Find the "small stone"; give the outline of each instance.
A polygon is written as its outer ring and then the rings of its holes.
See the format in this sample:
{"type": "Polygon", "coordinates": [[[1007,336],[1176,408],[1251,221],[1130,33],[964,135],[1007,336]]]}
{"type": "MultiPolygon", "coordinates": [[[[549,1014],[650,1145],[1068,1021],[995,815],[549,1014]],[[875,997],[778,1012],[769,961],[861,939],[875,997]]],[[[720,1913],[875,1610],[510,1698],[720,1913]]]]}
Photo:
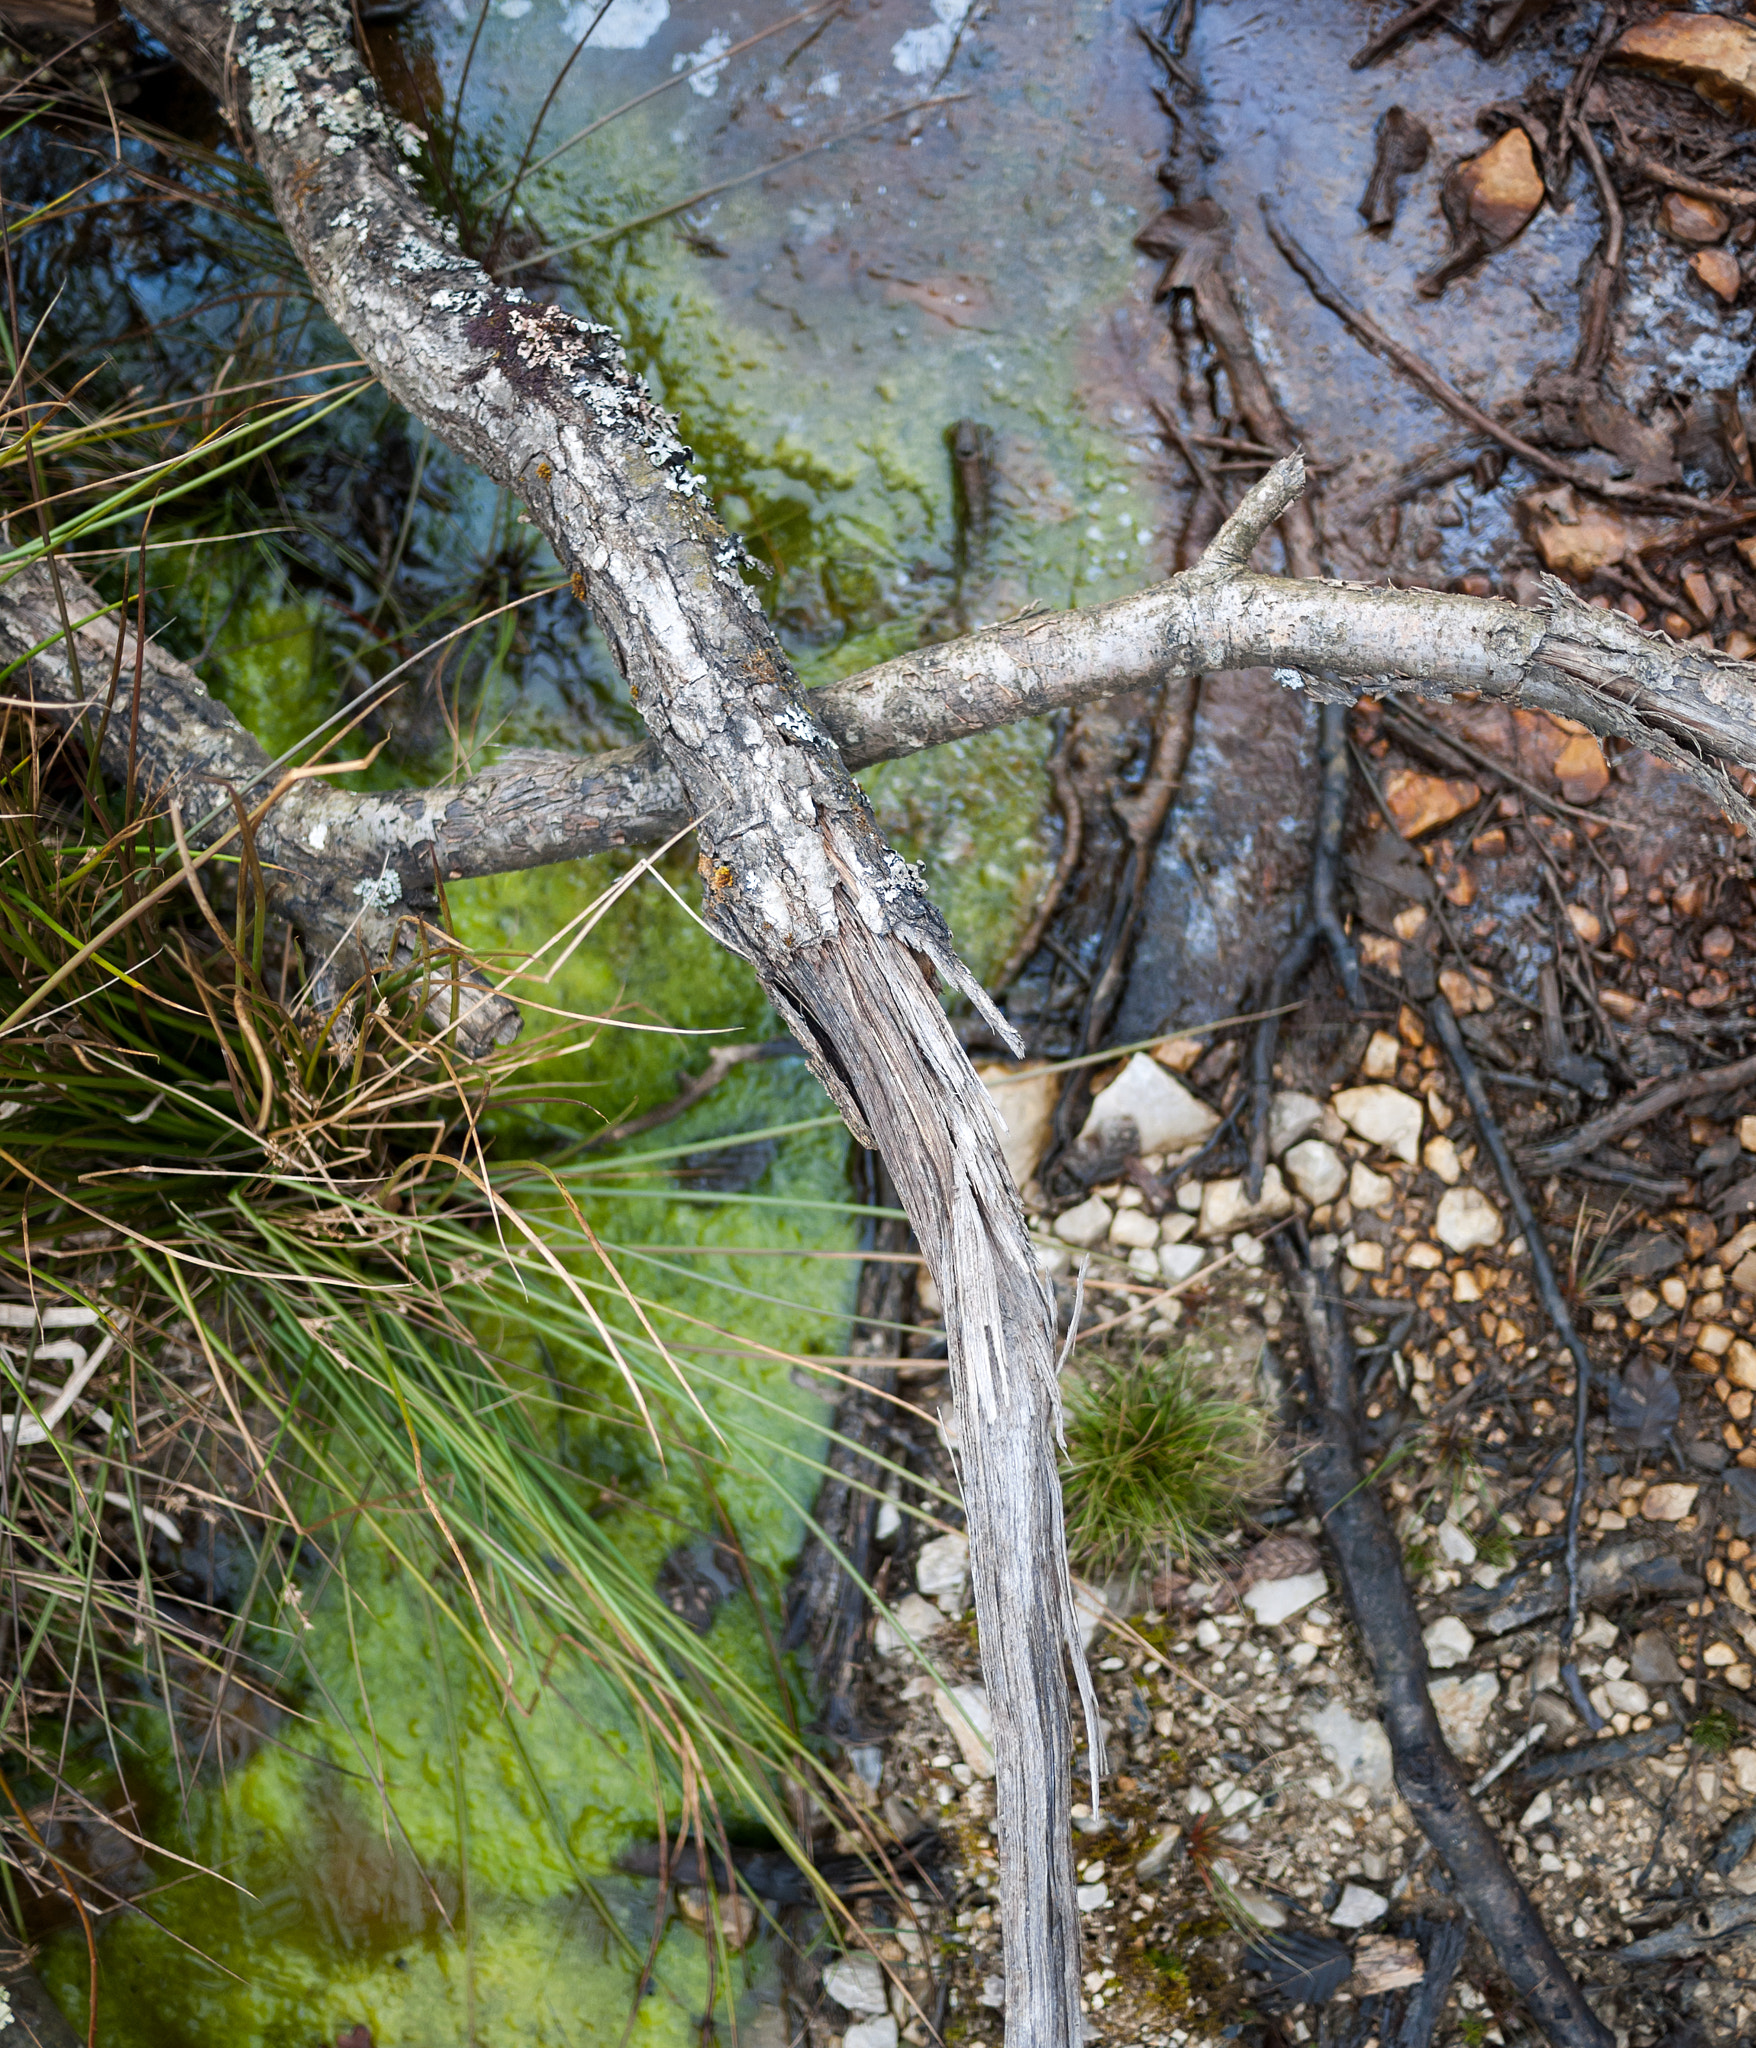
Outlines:
{"type": "Polygon", "coordinates": [[[1446,1519],[1437,1528],[1435,1539],[1441,1556],[1446,1562],[1464,1567],[1473,1565],[1477,1556],[1476,1546],[1472,1538],[1454,1520],[1446,1519]]]}
{"type": "Polygon", "coordinates": [[[898,2048],[900,2035],[898,2023],[894,2016],[887,2014],[855,2023],[848,2028],[842,2038],[843,2048],[898,2048]]]}
{"type": "Polygon", "coordinates": [[[835,2002],[851,2012],[866,2014],[880,2014],[887,2011],[888,1995],[882,1968],[876,1958],[869,1955],[848,1955],[837,1958],[823,1970],[822,1987],[835,2002]]]}
{"type": "Polygon", "coordinates": [[[1220,1119],[1161,1064],[1141,1052],[1132,1056],[1117,1077],[1095,1097],[1080,1137],[1100,1144],[1111,1142],[1124,1122],[1132,1126],[1138,1152],[1175,1153],[1206,1142],[1220,1119]]]}
{"type": "Polygon", "coordinates": [[[1153,1058],[1174,1073],[1184,1074],[1190,1071],[1199,1060],[1206,1048],[1201,1039],[1180,1036],[1161,1041],[1151,1049],[1153,1058]]]}
{"type": "Polygon", "coordinates": [[[1328,1587],[1324,1573],[1319,1570],[1283,1578],[1260,1581],[1246,1589],[1242,1597],[1243,1604],[1249,1608],[1258,1626],[1266,1627],[1276,1625],[1325,1596],[1328,1587]]]}
{"type": "Polygon", "coordinates": [[[917,1561],[916,1580],[918,1592],[930,1599],[961,1601],[969,1583],[969,1548],[967,1539],[963,1534],[951,1533],[936,1538],[923,1545],[917,1561]]]}
{"type": "Polygon", "coordinates": [[[1533,541],[1547,569],[1584,579],[1622,560],[1639,541],[1626,523],[1606,510],[1577,502],[1570,486],[1531,494],[1521,501],[1533,541]]]}
{"type": "Polygon", "coordinates": [[[1448,1250],[1459,1255],[1497,1244],[1505,1233],[1503,1219],[1492,1203],[1474,1187],[1459,1186],[1448,1189],[1439,1201],[1433,1227],[1435,1235],[1448,1250]]]}
{"type": "Polygon", "coordinates": [[[1339,1699],[1309,1716],[1305,1724],[1340,1775],[1343,1787],[1350,1783],[1360,1784],[1377,1799],[1388,1798],[1394,1790],[1394,1770],[1389,1740],[1382,1726],[1374,1719],[1356,1719],[1339,1699]]]}
{"type": "Polygon", "coordinates": [[[716,1906],[720,1933],[728,1949],[735,1952],[746,1947],[755,1934],[758,1924],[757,1909],[751,1900],[739,1892],[728,1892],[713,1900],[705,1887],[688,1886],[680,1889],[677,1896],[679,1910],[684,1920],[697,1929],[706,1929],[710,1915],[716,1906]]]}
{"type": "Polygon", "coordinates": [[[1100,1881],[1092,1884],[1077,1886],[1076,1891],[1076,1906],[1081,1913],[1091,1913],[1102,1909],[1110,1902],[1107,1883],[1100,1881]]]}
{"type": "Polygon", "coordinates": [[[1743,1114],[1738,1120],[1737,1133],[1742,1149],[1756,1153],[1756,1114],[1743,1114]]]}
{"type": "Polygon", "coordinates": [[[1322,1127],[1327,1115],[1326,1105],[1312,1096],[1295,1091],[1278,1091],[1271,1100],[1269,1123],[1269,1153],[1277,1159],[1292,1146],[1322,1127]]]}
{"type": "Polygon", "coordinates": [[[1699,249],[1689,260],[1689,266],[1697,276],[1723,303],[1730,305],[1738,298],[1742,285],[1741,271],[1736,257],[1728,248],[1699,249]]]}
{"type": "Polygon", "coordinates": [[[1551,770],[1567,802],[1588,806],[1602,794],[1609,781],[1609,768],[1601,744],[1593,734],[1573,734],[1554,762],[1551,770]]]}
{"type": "Polygon", "coordinates": [[[1351,1882],[1345,1885],[1341,1898],[1329,1916],[1331,1924],[1345,1928],[1362,1928],[1373,1924],[1388,1912],[1388,1900],[1367,1888],[1351,1882]]]}
{"type": "Polygon", "coordinates": [[[1756,30],[1744,21],[1721,15],[1667,12],[1626,29],[1610,53],[1613,64],[1693,88],[1707,103],[1742,121],[1756,114],[1756,30]]]}
{"type": "Polygon", "coordinates": [[[992,1744],[993,1721],[985,1690],[981,1685],[964,1683],[948,1689],[936,1689],[934,1695],[935,1710],[954,1738],[965,1762],[977,1777],[991,1779],[995,1772],[992,1744]]]}
{"type": "Polygon", "coordinates": [[[1631,1671],[1634,1679],[1648,1686],[1680,1683],[1684,1676],[1668,1638],[1659,1629],[1646,1629],[1637,1634],[1634,1641],[1631,1662],[1631,1671]]]}
{"type": "Polygon", "coordinates": [[[1064,1077],[1038,1062],[1024,1065],[987,1064],[976,1068],[977,1076],[995,1104],[1007,1128],[1001,1142],[1002,1155],[1016,1186],[1022,1191],[1034,1175],[1052,1137],[1054,1112],[1064,1077]]]}
{"type": "Polygon", "coordinates": [[[1715,243],[1724,239],[1729,227],[1729,215],[1716,203],[1673,191],[1665,194],[1659,209],[1659,223],[1663,232],[1672,240],[1692,247],[1715,243]]]}
{"type": "Polygon", "coordinates": [[[1210,1181],[1204,1185],[1197,1233],[1205,1239],[1229,1238],[1237,1232],[1276,1221],[1293,1212],[1294,1201],[1277,1165],[1270,1164],[1264,1171],[1260,1201],[1249,1203],[1241,1177],[1210,1181]]]}
{"type": "Polygon", "coordinates": [[[1005,1989],[1004,1976],[997,1974],[990,1974],[984,1977],[977,1994],[977,2002],[986,2008],[1003,2011],[1005,2003],[1005,1989]]]}
{"type": "Polygon", "coordinates": [[[1624,1299],[1624,1306],[1628,1315],[1637,1322],[1647,1322],[1657,1315],[1663,1305],[1660,1297],[1649,1288],[1642,1286],[1634,1286],[1629,1289],[1624,1299]]]}
{"type": "Polygon", "coordinates": [[[1519,1825],[1521,1829],[1527,1831],[1547,1821],[1553,1814],[1553,1799],[1550,1791],[1545,1789],[1538,1792],[1520,1816],[1519,1825]]]}
{"type": "Polygon", "coordinates": [[[1441,991],[1459,1017],[1490,1011],[1496,1006],[1493,993],[1485,984],[1454,968],[1445,968],[1438,976],[1441,991]]]}
{"type": "Polygon", "coordinates": [[[1395,1080],[1401,1052],[1400,1040],[1393,1034],[1379,1029],[1372,1034],[1362,1061],[1362,1070],[1369,1080],[1378,1081],[1395,1080]]]}
{"type": "Polygon", "coordinates": [[[1347,1168],[1336,1149],[1320,1138],[1307,1138],[1295,1144],[1285,1153],[1283,1163],[1288,1177],[1299,1194],[1314,1206],[1332,1202],[1347,1182],[1347,1168]]]}
{"type": "Polygon", "coordinates": [[[1461,195],[1469,220],[1497,248],[1512,240],[1537,212],[1545,191],[1529,137],[1521,127],[1511,127],[1479,155],[1456,166],[1446,180],[1448,199],[1453,188],[1461,195]]]}
{"type": "Polygon", "coordinates": [[[1370,1210],[1379,1209],[1391,1201],[1395,1193],[1394,1183],[1389,1178],[1357,1161],[1352,1164],[1349,1179],[1349,1201],[1356,1210],[1370,1210]]]}
{"type": "Polygon", "coordinates": [[[939,1608],[918,1593],[910,1592],[896,1603],[891,1616],[879,1615],[874,1626],[874,1647],[880,1656],[898,1656],[911,1646],[925,1642],[946,1625],[946,1618],[939,1608]]]}
{"type": "Polygon", "coordinates": [[[1730,1283],[1735,1290],[1747,1295],[1756,1295],[1756,1250],[1744,1255],[1734,1267],[1730,1275],[1730,1283]]]}
{"type": "Polygon", "coordinates": [[[1638,1682],[1628,1678],[1606,1680],[1602,1686],[1612,1713],[1625,1713],[1631,1716],[1648,1713],[1651,1707],[1651,1698],[1646,1688],[1638,1682]]]}
{"type": "Polygon", "coordinates": [[[1111,1245],[1121,1250],[1151,1249],[1158,1244],[1160,1233],[1159,1222],[1143,1209],[1123,1209],[1117,1213],[1109,1229],[1108,1237],[1111,1245]]]}
{"type": "Polygon", "coordinates": [[[1491,1672],[1479,1672],[1466,1677],[1441,1677],[1430,1682],[1429,1692],[1441,1729],[1450,1748],[1461,1759],[1473,1758],[1479,1747],[1489,1714],[1500,1693],[1500,1680],[1491,1672]]]}
{"type": "Polygon", "coordinates": [[[1417,1161],[1424,1110],[1419,1099],[1382,1083],[1340,1091],[1332,1102],[1337,1113],[1354,1133],[1412,1165],[1417,1161]]]}
{"type": "Polygon", "coordinates": [[[1425,1968],[1418,1941],[1412,1938],[1389,1935],[1369,1935],[1361,1938],[1355,1947],[1353,1975],[1349,1982],[1357,1999],[1376,1996],[1424,1981],[1425,1968]]]}
{"type": "Polygon", "coordinates": [[[1283,1928],[1287,1923],[1287,1912],[1274,1900],[1265,1894],[1247,1886],[1237,1886],[1232,1891],[1231,1902],[1251,1921],[1258,1926],[1271,1929],[1283,1928]]]}
{"type": "Polygon", "coordinates": [[[1423,1631],[1423,1639],[1430,1667],[1437,1670],[1449,1669],[1468,1662],[1474,1647],[1474,1637],[1461,1618],[1447,1615],[1436,1620],[1423,1631]]]}
{"type": "Polygon", "coordinates": [[[1159,1275],[1169,1284],[1176,1285],[1191,1278],[1207,1260],[1208,1253],[1205,1247],[1196,1243],[1179,1242],[1161,1246],[1158,1252],[1159,1275]]]}
{"type": "Polygon", "coordinates": [[[1462,1169],[1455,1143],[1442,1133],[1428,1140],[1422,1151],[1422,1159],[1425,1166],[1448,1187],[1455,1185],[1461,1177],[1462,1169]]]}
{"type": "Polygon", "coordinates": [[[1146,1248],[1136,1248],[1129,1251],[1127,1257],[1128,1270],[1134,1278],[1150,1283],[1156,1283],[1161,1276],[1156,1250],[1146,1248]]]}
{"type": "Polygon", "coordinates": [[[1399,769],[1391,772],[1383,781],[1383,795],[1395,825],[1405,839],[1412,839],[1454,819],[1475,806],[1481,799],[1480,787],[1470,780],[1441,778],[1416,771],[1399,769]]]}
{"type": "Polygon", "coordinates": [[[1691,1513],[1700,1490],[1699,1485],[1666,1482],[1649,1487],[1642,1500],[1641,1513],[1645,1519],[1666,1523],[1678,1523],[1691,1513]]]}
{"type": "Polygon", "coordinates": [[[1149,1882],[1158,1876],[1169,1866],[1183,1831],[1180,1824],[1173,1824],[1164,1830],[1150,1848],[1144,1852],[1135,1865],[1133,1875],[1138,1883],[1149,1882]]]}
{"type": "Polygon", "coordinates": [[[1741,1338],[1734,1338],[1723,1363],[1723,1370],[1733,1385],[1742,1388],[1756,1389],[1756,1346],[1741,1338]]]}
{"type": "Polygon", "coordinates": [[[1578,937],[1588,946],[1597,946],[1602,936],[1602,923],[1598,916],[1586,906],[1578,903],[1571,903],[1566,906],[1566,914],[1570,925],[1578,937]]]}
{"type": "Polygon", "coordinates": [[[1094,1195],[1058,1216],[1053,1223],[1054,1234],[1064,1242],[1081,1249],[1092,1249],[1108,1235],[1114,1213],[1102,1199],[1094,1195]]]}

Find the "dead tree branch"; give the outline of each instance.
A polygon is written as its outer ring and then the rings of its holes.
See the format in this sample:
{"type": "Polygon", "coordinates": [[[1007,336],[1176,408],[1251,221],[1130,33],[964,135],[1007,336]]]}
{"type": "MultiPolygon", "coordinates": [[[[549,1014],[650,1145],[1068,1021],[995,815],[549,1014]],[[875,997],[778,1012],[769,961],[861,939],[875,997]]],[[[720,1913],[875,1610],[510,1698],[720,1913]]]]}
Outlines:
{"type": "Polygon", "coordinates": [[[1502,1845],[1471,1799],[1465,1774],[1444,1740],[1429,1693],[1420,1624],[1400,1563],[1399,1547],[1360,1453],[1356,1434],[1354,1361],[1340,1295],[1288,1251],[1283,1254],[1284,1270],[1304,1323],[1318,1397],[1317,1440],[1305,1454],[1304,1472],[1379,1692],[1399,1790],[1439,1855],[1503,1971],[1554,2048],[1610,2048],[1612,2036],[1590,2010],[1511,1867],[1502,1845]]]}
{"type": "Polygon", "coordinates": [[[963,1422],[965,1497],[983,1660],[995,1730],[1001,1904],[1010,2027],[1039,2048],[1072,2048],[1081,2036],[1080,1953],[1071,1846],[1066,1659],[1082,1683],[1095,1760],[1102,1752],[1068,1577],[1055,1453],[1061,1430],[1051,1294],[1037,1266],[999,1143],[1002,1127],[947,1018],[935,984],[959,988],[1004,1042],[1019,1043],[964,964],[914,870],[887,845],[832,739],[815,720],[674,426],[631,372],[614,332],[496,284],[421,203],[407,161],[419,138],[392,129],[339,0],[224,7],[215,0],[141,0],[139,15],[218,96],[263,175],[278,215],[325,308],[391,393],[435,435],[525,502],[606,638],[700,838],[706,921],[725,946],[745,958],[856,1137],[882,1154],[944,1300],[954,1394],[963,1422]]]}

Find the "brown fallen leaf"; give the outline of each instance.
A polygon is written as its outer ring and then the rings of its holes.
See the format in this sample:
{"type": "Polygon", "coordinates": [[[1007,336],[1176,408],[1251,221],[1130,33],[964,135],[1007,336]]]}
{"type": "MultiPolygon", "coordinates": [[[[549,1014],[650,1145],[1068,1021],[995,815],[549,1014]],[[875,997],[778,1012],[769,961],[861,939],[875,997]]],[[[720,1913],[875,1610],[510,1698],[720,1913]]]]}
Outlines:
{"type": "Polygon", "coordinates": [[[1610,62],[1643,74],[1690,87],[1709,104],[1734,117],[1747,119],[1756,112],[1756,26],[1723,15],[1669,12],[1633,26],[1622,35],[1610,53],[1610,62]]]}
{"type": "Polygon", "coordinates": [[[1732,304],[1739,295],[1742,284],[1741,271],[1735,255],[1724,247],[1699,249],[1690,259],[1690,267],[1701,280],[1725,304],[1732,304]]]}
{"type": "Polygon", "coordinates": [[[1570,486],[1564,486],[1528,494],[1519,502],[1532,542],[1549,570],[1582,581],[1588,580],[1601,568],[1620,562],[1639,542],[1625,520],[1594,506],[1580,504],[1570,486]]]}
{"type": "Polygon", "coordinates": [[[1394,224],[1400,195],[1398,180],[1418,171],[1425,165],[1432,141],[1428,128],[1399,105],[1392,105],[1379,120],[1375,132],[1375,162],[1358,210],[1373,232],[1387,233],[1394,224]]]}
{"type": "Polygon", "coordinates": [[[1411,770],[1395,770],[1385,778],[1383,788],[1386,804],[1396,825],[1405,839],[1414,839],[1462,814],[1480,801],[1481,791],[1477,784],[1469,780],[1441,778],[1411,770]]]}

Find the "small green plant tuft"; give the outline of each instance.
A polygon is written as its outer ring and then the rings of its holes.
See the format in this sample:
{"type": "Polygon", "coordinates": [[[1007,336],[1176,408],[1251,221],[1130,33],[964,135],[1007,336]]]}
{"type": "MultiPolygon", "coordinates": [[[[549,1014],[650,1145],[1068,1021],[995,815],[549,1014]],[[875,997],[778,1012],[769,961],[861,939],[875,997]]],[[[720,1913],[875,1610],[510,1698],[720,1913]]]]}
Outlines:
{"type": "Polygon", "coordinates": [[[1254,1486],[1260,1469],[1261,1419],[1244,1403],[1209,1391],[1184,1356],[1110,1364],[1072,1392],[1067,1402],[1064,1494],[1070,1554],[1078,1565],[1097,1572],[1134,1568],[1156,1556],[1198,1557],[1204,1553],[1254,1486]]]}
{"type": "Polygon", "coordinates": [[[1723,1754],[1732,1747],[1738,1736],[1739,1724],[1729,1712],[1722,1708],[1715,1708],[1702,1715],[1689,1728],[1690,1739],[1698,1748],[1713,1754],[1723,1754]]]}
{"type": "Polygon", "coordinates": [[[1432,1573],[1439,1563],[1439,1554],[1435,1543],[1423,1536],[1413,1539],[1404,1548],[1404,1574],[1411,1585],[1418,1584],[1432,1573]]]}

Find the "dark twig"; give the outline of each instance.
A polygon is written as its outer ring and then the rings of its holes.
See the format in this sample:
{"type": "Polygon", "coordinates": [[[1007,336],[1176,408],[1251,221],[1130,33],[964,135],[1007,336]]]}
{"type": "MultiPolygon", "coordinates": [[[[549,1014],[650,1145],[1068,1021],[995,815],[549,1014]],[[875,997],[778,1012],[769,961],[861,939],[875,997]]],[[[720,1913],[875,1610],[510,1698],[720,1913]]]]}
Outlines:
{"type": "MultiPolygon", "coordinates": [[[[1538,1295],[1558,1337],[1574,1360],[1576,1374],[1573,1428],[1574,1470],[1565,1526],[1565,1565],[1568,1594],[1562,1652],[1568,1652],[1577,1628],[1579,1609],[1579,1519],[1584,1497],[1586,1442],[1591,1365],[1558,1282],[1544,1238],[1451,1007],[1444,995],[1437,995],[1428,1010],[1437,1033],[1458,1074],[1480,1136],[1490,1154],[1525,1245],[1538,1295]]],[[[1562,1674],[1577,1671],[1570,1662],[1562,1674]]]]}
{"type": "Polygon", "coordinates": [[[1603,476],[1580,465],[1560,459],[1508,429],[1450,385],[1416,353],[1395,340],[1367,314],[1351,303],[1295,238],[1281,224],[1266,195],[1259,201],[1270,239],[1317,299],[1362,343],[1462,421],[1493,438],[1539,473],[1551,475],[1595,496],[1699,516],[1703,508],[1699,500],[1603,476]]]}
{"type": "Polygon", "coordinates": [[[1315,1421],[1320,1433],[1304,1457],[1305,1478],[1334,1555],[1342,1589],[1373,1671],[1401,1794],[1447,1867],[1462,1899],[1501,1967],[1554,2048],[1611,2048],[1611,2035],[1592,2014],[1515,1875],[1501,1843],[1472,1802],[1464,1773],[1443,1739],[1429,1693],[1419,1619],[1404,1576],[1396,1540],[1357,1443],[1353,1364],[1343,1302],[1326,1277],[1311,1273],[1284,1244],[1278,1247],[1287,1279],[1304,1321],[1319,1400],[1315,1421]]]}
{"type": "MultiPolygon", "coordinates": [[[[1561,114],[1551,132],[1544,165],[1544,183],[1552,204],[1563,205],[1571,147],[1576,139],[1589,157],[1595,156],[1595,147],[1580,117],[1603,60],[1621,28],[1626,8],[1620,5],[1605,6],[1592,46],[1569,80],[1564,96],[1561,114]]],[[[1599,176],[1601,192],[1603,182],[1599,166],[1593,164],[1594,174],[1599,176]]]]}
{"type": "Polygon", "coordinates": [[[1575,1166],[1599,1149],[1654,1118],[1692,1100],[1741,1087],[1756,1078],[1756,1054],[1721,1067],[1693,1070],[1666,1079],[1577,1126],[1574,1130],[1542,1147],[1534,1148],[1525,1156],[1533,1172],[1546,1174],[1575,1166]]]}
{"type": "Polygon", "coordinates": [[[1578,375],[1595,381],[1602,371],[1609,341],[1609,318],[1621,272],[1624,240],[1624,221],[1620,202],[1588,124],[1582,119],[1575,119],[1572,125],[1582,154],[1598,187],[1604,218],[1604,233],[1589,282],[1583,294],[1580,337],[1573,367],[1578,375]]]}
{"type": "Polygon", "coordinates": [[[1361,71],[1374,65],[1391,52],[1411,33],[1441,13],[1450,0],[1418,0],[1416,4],[1394,19],[1376,36],[1349,59],[1349,70],[1361,71]]]}

